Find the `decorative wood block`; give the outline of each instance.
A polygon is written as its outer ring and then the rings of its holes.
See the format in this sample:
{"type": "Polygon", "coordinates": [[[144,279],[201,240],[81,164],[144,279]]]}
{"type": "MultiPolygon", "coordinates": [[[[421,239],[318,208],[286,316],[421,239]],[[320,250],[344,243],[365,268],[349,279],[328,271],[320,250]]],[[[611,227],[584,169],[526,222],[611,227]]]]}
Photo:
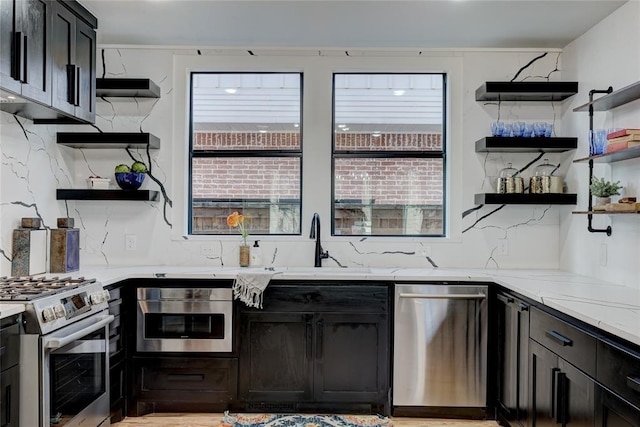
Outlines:
{"type": "Polygon", "coordinates": [[[74,226],[74,218],[57,218],[57,227],[60,228],[73,228],[74,226]]]}
{"type": "Polygon", "coordinates": [[[13,229],[12,254],[12,261],[11,274],[14,276],[24,276],[38,274],[46,273],[46,254],[47,234],[46,230],[22,229],[13,229]]]}
{"type": "Polygon", "coordinates": [[[21,226],[22,228],[31,229],[39,229],[41,226],[41,219],[36,217],[37,218],[33,218],[23,217],[21,220],[21,226]]]}
{"type": "Polygon", "coordinates": [[[79,270],[79,229],[69,228],[51,229],[50,256],[50,273],[64,273],[79,270]]]}

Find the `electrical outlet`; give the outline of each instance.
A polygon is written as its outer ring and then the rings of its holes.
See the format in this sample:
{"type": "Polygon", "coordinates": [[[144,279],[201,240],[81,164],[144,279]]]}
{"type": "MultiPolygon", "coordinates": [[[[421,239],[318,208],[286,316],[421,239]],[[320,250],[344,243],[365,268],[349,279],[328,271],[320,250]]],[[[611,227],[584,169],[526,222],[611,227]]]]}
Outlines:
{"type": "Polygon", "coordinates": [[[498,242],[497,251],[497,255],[500,256],[508,256],[509,251],[508,250],[508,240],[506,239],[499,239],[498,242]]]}
{"type": "Polygon", "coordinates": [[[213,256],[213,253],[214,249],[212,245],[202,245],[200,248],[200,253],[202,256],[209,257],[213,256]]]}
{"type": "Polygon", "coordinates": [[[128,251],[135,251],[137,248],[137,236],[132,234],[128,234],[130,235],[125,235],[125,250],[128,251]]]}
{"type": "Polygon", "coordinates": [[[607,244],[603,243],[600,245],[599,256],[600,266],[605,267],[607,264],[607,244]]]}

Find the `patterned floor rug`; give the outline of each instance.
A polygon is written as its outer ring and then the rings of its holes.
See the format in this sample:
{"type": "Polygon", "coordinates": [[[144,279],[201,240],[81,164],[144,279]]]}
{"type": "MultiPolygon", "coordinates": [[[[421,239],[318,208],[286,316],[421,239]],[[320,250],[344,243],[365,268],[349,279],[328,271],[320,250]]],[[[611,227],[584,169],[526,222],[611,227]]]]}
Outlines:
{"type": "Polygon", "coordinates": [[[385,417],[374,415],[312,415],[290,414],[241,414],[231,415],[227,413],[220,423],[219,427],[390,427],[393,425],[390,419],[385,417]]]}

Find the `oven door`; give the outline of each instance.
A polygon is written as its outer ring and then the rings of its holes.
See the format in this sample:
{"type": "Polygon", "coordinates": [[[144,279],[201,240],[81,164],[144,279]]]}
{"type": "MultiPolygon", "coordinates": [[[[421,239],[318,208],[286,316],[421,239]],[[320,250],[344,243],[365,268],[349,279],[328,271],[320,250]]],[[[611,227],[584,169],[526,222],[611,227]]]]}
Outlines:
{"type": "Polygon", "coordinates": [[[42,345],[44,357],[42,380],[44,384],[42,406],[43,426],[90,427],[109,425],[108,421],[104,423],[109,416],[109,383],[108,336],[108,325],[115,317],[107,314],[98,314],[51,333],[42,337],[42,345]]]}
{"type": "Polygon", "coordinates": [[[159,301],[139,300],[138,304],[137,317],[137,350],[141,352],[232,352],[232,301],[181,301],[177,300],[167,301],[159,301]]]}

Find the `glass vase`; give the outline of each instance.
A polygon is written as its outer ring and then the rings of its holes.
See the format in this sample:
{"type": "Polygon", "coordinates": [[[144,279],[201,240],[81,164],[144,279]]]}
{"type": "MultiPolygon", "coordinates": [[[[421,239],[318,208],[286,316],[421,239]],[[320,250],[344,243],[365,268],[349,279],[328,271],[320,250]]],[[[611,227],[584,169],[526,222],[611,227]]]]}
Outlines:
{"type": "Polygon", "coordinates": [[[239,266],[242,267],[248,267],[250,263],[250,246],[246,244],[241,244],[239,250],[239,266]]]}

